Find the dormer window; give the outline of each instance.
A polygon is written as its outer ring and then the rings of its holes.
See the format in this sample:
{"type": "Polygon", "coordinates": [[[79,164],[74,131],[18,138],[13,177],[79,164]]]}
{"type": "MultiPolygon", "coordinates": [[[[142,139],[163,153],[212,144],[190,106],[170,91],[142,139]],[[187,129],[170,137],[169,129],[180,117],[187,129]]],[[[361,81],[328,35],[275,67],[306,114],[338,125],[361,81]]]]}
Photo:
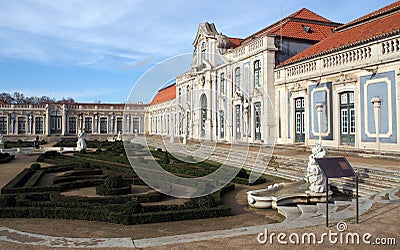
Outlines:
{"type": "Polygon", "coordinates": [[[240,67],[237,67],[235,70],[235,91],[238,92],[240,91],[240,67]]]}
{"type": "Polygon", "coordinates": [[[306,25],[302,25],[303,30],[308,33],[312,33],[311,27],[306,25]]]}

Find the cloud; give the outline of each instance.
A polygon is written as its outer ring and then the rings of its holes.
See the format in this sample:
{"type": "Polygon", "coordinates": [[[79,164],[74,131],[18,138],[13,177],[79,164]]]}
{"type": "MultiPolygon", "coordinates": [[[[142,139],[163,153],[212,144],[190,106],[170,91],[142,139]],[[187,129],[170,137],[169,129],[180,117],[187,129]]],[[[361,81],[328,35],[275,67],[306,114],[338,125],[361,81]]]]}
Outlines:
{"type": "MultiPolygon", "coordinates": [[[[140,65],[150,57],[156,62],[178,54],[190,52],[192,48],[191,44],[194,38],[198,23],[207,21],[215,22],[220,32],[235,37],[245,37],[280,19],[280,1],[264,1],[248,0],[245,5],[242,1],[225,1],[217,2],[209,0],[197,1],[162,0],[142,1],[121,0],[117,1],[95,0],[67,0],[63,1],[41,0],[24,0],[20,1],[0,1],[0,58],[9,58],[61,64],[75,65],[89,67],[109,67],[111,63],[115,69],[122,69],[121,65],[140,65]]],[[[311,5],[308,1],[283,0],[283,17],[297,10],[301,6],[311,5]]],[[[316,8],[326,9],[330,4],[312,2],[312,6],[316,8]]],[[[347,1],[339,0],[335,5],[345,4],[347,1]]]]}

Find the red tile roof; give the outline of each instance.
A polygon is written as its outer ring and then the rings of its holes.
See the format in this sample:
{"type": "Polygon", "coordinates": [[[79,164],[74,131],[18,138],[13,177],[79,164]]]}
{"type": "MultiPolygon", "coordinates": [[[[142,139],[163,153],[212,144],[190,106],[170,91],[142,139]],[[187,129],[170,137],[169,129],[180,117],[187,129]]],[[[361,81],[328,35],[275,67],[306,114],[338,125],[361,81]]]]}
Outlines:
{"type": "Polygon", "coordinates": [[[302,9],[288,16],[288,18],[296,18],[309,20],[313,20],[325,22],[331,22],[331,21],[311,11],[306,8],[302,8],[302,9]]]}
{"type": "Polygon", "coordinates": [[[282,37],[315,41],[319,41],[326,38],[333,33],[331,28],[335,28],[342,24],[333,22],[303,7],[302,9],[263,29],[244,39],[240,44],[246,44],[257,38],[270,34],[273,35],[282,35],[282,37]],[[311,28],[309,33],[302,26],[308,26],[311,28]]]}
{"type": "Polygon", "coordinates": [[[175,99],[176,95],[176,84],[173,84],[171,85],[159,90],[157,94],[152,101],[151,100],[150,106],[171,100],[175,99]]]}
{"type": "Polygon", "coordinates": [[[237,38],[232,38],[230,37],[228,38],[233,48],[235,48],[240,45],[243,39],[237,38]]]}
{"type": "Polygon", "coordinates": [[[392,32],[400,32],[400,12],[395,10],[400,9],[400,1],[397,2],[349,23],[337,28],[338,32],[294,56],[280,64],[279,67],[299,61],[318,56],[319,55],[335,51],[352,45],[358,43],[366,42],[392,32]],[[358,20],[365,20],[361,24],[358,20]],[[375,19],[370,20],[371,16],[375,19]]]}
{"type": "Polygon", "coordinates": [[[298,39],[302,39],[316,41],[320,41],[332,35],[333,31],[332,32],[333,27],[327,25],[310,23],[293,21],[287,21],[280,27],[276,27],[267,33],[272,34],[279,36],[282,34],[283,37],[298,39]],[[309,27],[308,33],[304,28],[306,28],[309,27]]]}
{"type": "Polygon", "coordinates": [[[337,30],[346,28],[347,27],[351,26],[357,23],[363,22],[369,19],[371,19],[380,15],[384,13],[392,11],[399,8],[400,6],[400,1],[397,1],[377,10],[370,13],[354,20],[341,26],[337,28],[337,30]]]}

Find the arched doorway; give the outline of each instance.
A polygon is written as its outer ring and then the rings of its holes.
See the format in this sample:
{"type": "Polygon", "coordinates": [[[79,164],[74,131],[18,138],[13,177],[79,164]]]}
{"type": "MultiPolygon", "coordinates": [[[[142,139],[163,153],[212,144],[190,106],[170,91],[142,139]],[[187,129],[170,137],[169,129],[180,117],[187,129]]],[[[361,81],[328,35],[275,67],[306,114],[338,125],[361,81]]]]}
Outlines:
{"type": "Polygon", "coordinates": [[[205,125],[207,118],[207,98],[205,94],[202,94],[200,99],[201,107],[201,117],[200,115],[201,121],[200,126],[201,137],[205,137],[205,132],[206,130],[205,125]]]}

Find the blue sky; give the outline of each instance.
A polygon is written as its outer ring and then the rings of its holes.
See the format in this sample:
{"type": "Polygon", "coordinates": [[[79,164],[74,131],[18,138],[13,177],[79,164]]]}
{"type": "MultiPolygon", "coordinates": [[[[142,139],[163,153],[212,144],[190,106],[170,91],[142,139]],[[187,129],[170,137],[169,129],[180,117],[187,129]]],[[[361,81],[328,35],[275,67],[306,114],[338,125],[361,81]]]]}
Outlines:
{"type": "MultiPolygon", "coordinates": [[[[158,63],[174,56],[193,51],[192,45],[199,23],[207,21],[215,23],[219,32],[234,37],[246,37],[281,18],[281,1],[256,1],[252,0],[244,1],[229,0],[225,1],[199,0],[195,1],[161,0],[146,1],[132,0],[65,0],[61,1],[45,0],[0,0],[0,92],[10,92],[19,91],[28,96],[35,95],[46,95],[56,98],[71,97],[80,102],[92,102],[97,101],[115,103],[125,102],[136,81],[148,70],[158,63]]],[[[395,1],[357,0],[314,1],[308,0],[282,0],[282,11],[283,17],[305,7],[333,21],[345,23],[395,1]]],[[[149,102],[161,83],[153,82],[145,89],[139,89],[141,101],[149,102]]]]}

